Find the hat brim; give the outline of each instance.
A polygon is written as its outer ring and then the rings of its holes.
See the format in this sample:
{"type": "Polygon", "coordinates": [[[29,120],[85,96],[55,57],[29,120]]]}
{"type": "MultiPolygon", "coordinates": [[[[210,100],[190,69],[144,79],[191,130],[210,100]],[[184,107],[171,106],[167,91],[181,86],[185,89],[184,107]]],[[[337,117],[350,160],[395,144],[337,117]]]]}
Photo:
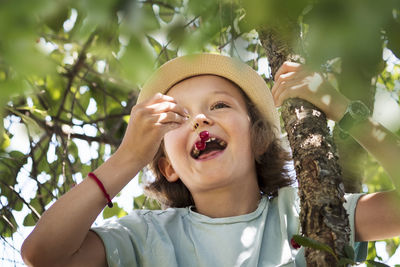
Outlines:
{"type": "Polygon", "coordinates": [[[183,80],[195,76],[208,74],[221,76],[231,81],[240,87],[255,105],[262,115],[271,125],[279,136],[280,132],[280,122],[278,113],[275,107],[271,92],[264,80],[258,73],[245,63],[233,58],[217,54],[198,54],[178,57],[167,62],[159,68],[143,86],[137,100],[138,104],[150,98],[157,93],[166,94],[174,85],[183,80]]]}

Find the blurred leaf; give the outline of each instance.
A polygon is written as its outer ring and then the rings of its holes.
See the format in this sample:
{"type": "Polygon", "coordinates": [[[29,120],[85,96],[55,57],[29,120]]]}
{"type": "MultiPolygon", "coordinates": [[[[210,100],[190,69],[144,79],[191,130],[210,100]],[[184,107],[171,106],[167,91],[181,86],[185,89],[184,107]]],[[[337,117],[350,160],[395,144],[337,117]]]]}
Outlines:
{"type": "Polygon", "coordinates": [[[159,15],[162,20],[166,23],[167,23],[171,22],[174,16],[174,11],[169,8],[166,7],[162,5],[160,5],[159,15]]]}
{"type": "Polygon", "coordinates": [[[145,203],[147,198],[145,195],[141,195],[139,196],[134,198],[134,209],[143,209],[145,203]]]}
{"type": "Polygon", "coordinates": [[[372,193],[373,192],[385,191],[393,189],[393,185],[389,176],[383,168],[376,160],[369,155],[367,158],[367,161],[365,165],[365,183],[367,184],[368,188],[368,192],[372,193]]]}
{"type": "Polygon", "coordinates": [[[11,237],[13,234],[17,229],[17,224],[13,215],[9,210],[3,208],[1,209],[0,210],[0,235],[3,237],[11,237]]]}
{"type": "Polygon", "coordinates": [[[31,200],[29,204],[40,214],[44,211],[44,209],[41,204],[39,200],[38,196],[37,196],[31,200]]]}
{"type": "Polygon", "coordinates": [[[113,203],[113,207],[112,208],[106,207],[103,212],[103,218],[106,219],[114,216],[121,217],[127,215],[127,212],[118,206],[118,203],[113,203]]]}
{"type": "Polygon", "coordinates": [[[157,54],[159,54],[160,53],[162,49],[162,45],[156,40],[152,37],[148,35],[149,36],[146,36],[149,42],[157,54]]]}
{"type": "Polygon", "coordinates": [[[26,226],[34,226],[36,225],[36,221],[32,214],[33,213],[30,213],[26,215],[23,221],[23,225],[26,226]]]}
{"type": "Polygon", "coordinates": [[[370,260],[365,261],[369,264],[373,265],[371,266],[382,267],[389,267],[391,266],[382,263],[371,260],[370,260]]]}
{"type": "Polygon", "coordinates": [[[63,25],[70,15],[70,11],[67,6],[61,5],[55,5],[55,3],[53,3],[53,10],[50,11],[43,15],[43,20],[45,24],[49,27],[55,32],[61,31],[63,29],[63,25]]]}
{"type": "Polygon", "coordinates": [[[153,70],[153,61],[154,59],[149,50],[145,47],[141,41],[136,38],[132,37],[129,42],[123,55],[120,61],[122,65],[125,78],[136,84],[141,84],[147,79],[148,79],[153,70]]]}
{"type": "Polygon", "coordinates": [[[0,147],[0,151],[4,151],[10,144],[10,139],[8,135],[4,132],[3,134],[3,138],[1,140],[0,147]]]}
{"type": "Polygon", "coordinates": [[[147,33],[156,30],[160,28],[159,22],[156,17],[151,4],[147,4],[145,3],[141,4],[134,2],[125,10],[125,14],[124,19],[122,26],[122,33],[131,35],[132,33],[136,35],[141,34],[147,33]]]}
{"type": "Polygon", "coordinates": [[[400,34],[399,36],[400,28],[400,18],[399,20],[400,11],[397,11],[397,19],[394,18],[393,17],[385,28],[386,34],[388,39],[388,43],[387,45],[390,50],[399,58],[400,58],[400,34]]]}
{"type": "Polygon", "coordinates": [[[336,265],[337,266],[347,266],[354,265],[357,263],[353,262],[355,261],[348,258],[340,258],[336,265]]]}
{"type": "MultiPolygon", "coordinates": [[[[12,202],[14,203],[13,208],[16,211],[21,211],[23,207],[23,203],[21,199],[18,198],[12,202]]],[[[15,194],[14,197],[15,198],[16,198],[15,194]]]]}
{"type": "Polygon", "coordinates": [[[389,257],[392,257],[394,255],[398,248],[400,244],[400,237],[396,237],[391,239],[385,240],[386,246],[386,252],[388,253],[389,257]]]}
{"type": "Polygon", "coordinates": [[[345,245],[344,249],[345,255],[346,255],[348,259],[352,259],[352,261],[355,257],[355,253],[353,247],[348,245],[345,245]]]}

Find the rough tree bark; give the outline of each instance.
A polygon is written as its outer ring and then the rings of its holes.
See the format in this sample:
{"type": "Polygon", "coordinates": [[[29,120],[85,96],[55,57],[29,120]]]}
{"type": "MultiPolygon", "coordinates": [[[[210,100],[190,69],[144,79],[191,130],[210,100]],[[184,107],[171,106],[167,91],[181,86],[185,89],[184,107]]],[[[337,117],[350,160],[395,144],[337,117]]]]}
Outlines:
{"type": "MultiPolygon", "coordinates": [[[[323,243],[329,245],[339,257],[344,255],[344,247],[349,241],[350,228],[347,213],[343,207],[344,199],[344,188],[341,177],[341,169],[338,163],[338,156],[328,129],[325,114],[311,104],[301,99],[289,99],[282,105],[282,116],[292,151],[299,187],[299,195],[301,202],[300,222],[303,235],[323,243]]],[[[261,42],[266,51],[273,77],[282,63],[293,58],[293,54],[288,41],[281,38],[279,31],[270,28],[258,30],[261,42]]],[[[323,251],[306,248],[305,254],[307,266],[336,266],[336,259],[331,255],[323,251]]]]}

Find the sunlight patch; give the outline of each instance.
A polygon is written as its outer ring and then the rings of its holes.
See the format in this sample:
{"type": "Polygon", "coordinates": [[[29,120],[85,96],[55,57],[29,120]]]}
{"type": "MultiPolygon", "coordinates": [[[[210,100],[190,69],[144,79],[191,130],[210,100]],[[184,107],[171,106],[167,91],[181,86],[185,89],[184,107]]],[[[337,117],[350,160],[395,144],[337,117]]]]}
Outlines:
{"type": "Polygon", "coordinates": [[[316,73],[311,77],[309,78],[310,82],[309,84],[309,88],[312,92],[316,92],[320,86],[323,82],[322,76],[317,73],[316,73]]]}
{"type": "Polygon", "coordinates": [[[253,227],[246,227],[243,232],[241,238],[241,243],[242,243],[244,247],[248,248],[249,247],[254,243],[257,231],[257,228],[253,227]]]}
{"type": "Polygon", "coordinates": [[[329,95],[326,95],[322,96],[321,100],[325,105],[329,106],[331,102],[331,96],[329,95]]]}
{"type": "Polygon", "coordinates": [[[376,138],[378,142],[382,142],[386,136],[386,133],[376,128],[373,128],[372,131],[372,135],[376,138]]]}

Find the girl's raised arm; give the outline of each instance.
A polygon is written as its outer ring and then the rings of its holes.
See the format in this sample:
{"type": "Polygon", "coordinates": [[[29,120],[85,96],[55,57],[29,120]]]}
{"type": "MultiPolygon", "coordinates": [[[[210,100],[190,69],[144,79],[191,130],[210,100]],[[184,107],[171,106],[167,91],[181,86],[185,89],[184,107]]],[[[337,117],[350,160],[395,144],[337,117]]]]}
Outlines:
{"type": "MultiPolygon", "coordinates": [[[[383,192],[366,195],[360,198],[356,210],[355,222],[356,230],[356,240],[361,241],[379,240],[400,235],[400,166],[399,162],[400,156],[400,138],[375,121],[371,118],[356,125],[349,130],[349,134],[373,156],[378,160],[391,178],[397,190],[389,192],[383,192]]],[[[305,99],[324,111],[327,117],[335,121],[339,121],[345,113],[350,101],[326,82],[320,74],[316,73],[307,73],[303,68],[301,64],[290,62],[285,62],[278,71],[275,77],[275,83],[272,89],[272,92],[276,106],[280,106],[285,99],[297,97],[305,99]]]]}
{"type": "Polygon", "coordinates": [[[400,166],[399,162],[400,156],[400,138],[399,138],[380,124],[370,119],[356,126],[350,130],[350,134],[372,155],[377,159],[389,175],[394,183],[396,190],[388,192],[383,192],[366,195],[360,198],[357,206],[355,218],[356,234],[356,240],[365,241],[380,240],[397,236],[400,236],[400,166]]]}
{"type": "MultiPolygon", "coordinates": [[[[107,266],[104,246],[100,238],[93,232],[89,231],[92,224],[107,203],[103,193],[93,179],[86,179],[76,186],[54,203],[42,216],[34,229],[23,244],[21,251],[24,261],[30,266],[107,266]]],[[[120,147],[107,161],[94,171],[95,175],[100,179],[111,198],[115,196],[155,155],[165,133],[181,125],[187,119],[184,110],[176,104],[172,97],[158,94],[152,98],[132,108],[130,122],[120,147]]]]}

